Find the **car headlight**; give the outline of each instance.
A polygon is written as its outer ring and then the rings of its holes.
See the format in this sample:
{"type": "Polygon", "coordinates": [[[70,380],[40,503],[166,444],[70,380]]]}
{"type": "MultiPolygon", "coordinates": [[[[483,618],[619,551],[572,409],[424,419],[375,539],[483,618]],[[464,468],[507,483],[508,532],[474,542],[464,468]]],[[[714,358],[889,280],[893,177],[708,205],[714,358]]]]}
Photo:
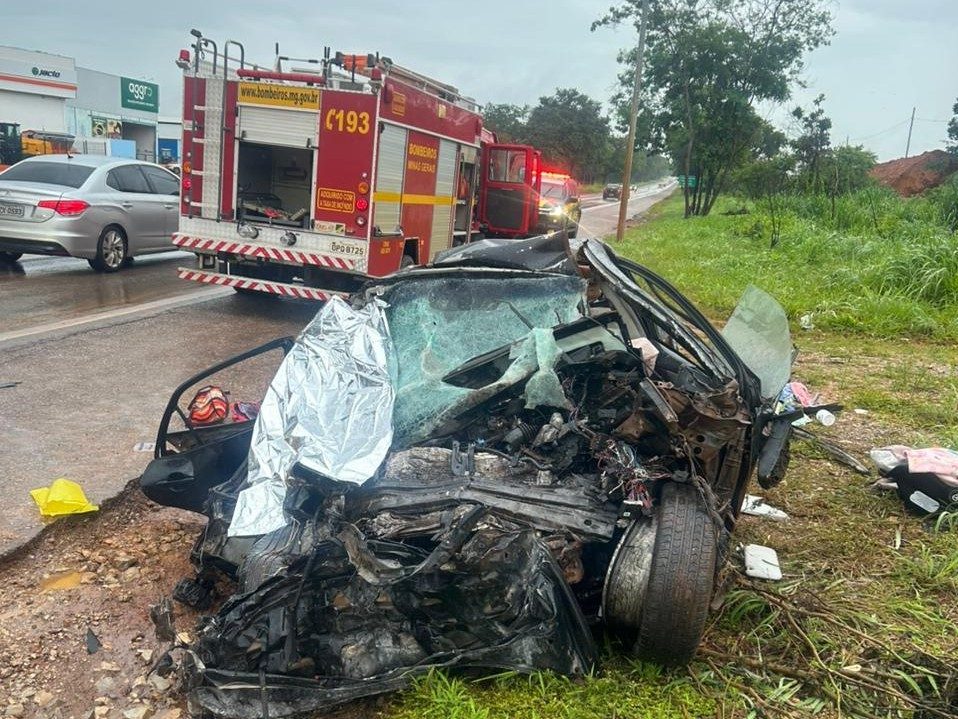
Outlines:
{"type": "Polygon", "coordinates": [[[550,209],[549,214],[554,217],[562,216],[563,212],[563,208],[559,205],[555,205],[550,209]]]}

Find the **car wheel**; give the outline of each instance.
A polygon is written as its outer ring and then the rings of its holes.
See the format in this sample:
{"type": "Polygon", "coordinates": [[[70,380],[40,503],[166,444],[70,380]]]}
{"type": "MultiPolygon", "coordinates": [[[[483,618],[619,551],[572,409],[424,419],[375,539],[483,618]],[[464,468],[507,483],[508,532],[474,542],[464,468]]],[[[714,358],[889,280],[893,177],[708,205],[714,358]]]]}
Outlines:
{"type": "Polygon", "coordinates": [[[703,634],[713,591],[718,550],[716,528],[695,486],[670,482],[664,486],[654,523],[642,519],[627,532],[617,550],[608,576],[604,602],[607,619],[610,625],[626,631],[625,638],[630,642],[634,639],[633,652],[641,658],[672,666],[686,664],[691,660],[703,634]]]}
{"type": "Polygon", "coordinates": [[[12,252],[0,252],[0,262],[9,263],[11,264],[17,261],[22,255],[22,253],[12,252]]]}
{"type": "Polygon", "coordinates": [[[116,272],[124,265],[127,249],[126,237],[123,231],[116,227],[108,227],[102,232],[98,241],[96,257],[88,262],[94,270],[101,272],[116,272]]]}
{"type": "Polygon", "coordinates": [[[703,635],[713,590],[718,551],[716,527],[697,489],[690,485],[669,482],[663,487],[659,510],[658,523],[649,580],[636,649],[638,655],[666,665],[680,665],[690,662],[703,635]]]}

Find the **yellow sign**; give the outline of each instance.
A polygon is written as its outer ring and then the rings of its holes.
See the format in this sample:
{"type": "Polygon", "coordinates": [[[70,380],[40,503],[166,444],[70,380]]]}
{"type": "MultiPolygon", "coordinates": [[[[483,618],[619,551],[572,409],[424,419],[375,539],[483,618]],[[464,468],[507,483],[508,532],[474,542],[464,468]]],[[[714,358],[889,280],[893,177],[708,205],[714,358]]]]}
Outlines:
{"type": "Polygon", "coordinates": [[[318,88],[283,85],[273,83],[253,82],[240,82],[238,90],[238,104],[251,105],[297,109],[317,111],[320,105],[320,92],[318,88]]]}
{"type": "Polygon", "coordinates": [[[349,133],[368,134],[370,130],[370,116],[368,112],[357,112],[353,110],[345,111],[342,109],[331,108],[326,111],[325,118],[325,126],[328,131],[336,131],[349,133]]]}
{"type": "Polygon", "coordinates": [[[406,115],[406,94],[397,91],[393,91],[392,109],[394,114],[401,117],[406,115]]]}
{"type": "Polygon", "coordinates": [[[355,193],[351,191],[327,188],[317,188],[316,205],[316,210],[325,210],[334,212],[353,213],[355,202],[355,193]]]}

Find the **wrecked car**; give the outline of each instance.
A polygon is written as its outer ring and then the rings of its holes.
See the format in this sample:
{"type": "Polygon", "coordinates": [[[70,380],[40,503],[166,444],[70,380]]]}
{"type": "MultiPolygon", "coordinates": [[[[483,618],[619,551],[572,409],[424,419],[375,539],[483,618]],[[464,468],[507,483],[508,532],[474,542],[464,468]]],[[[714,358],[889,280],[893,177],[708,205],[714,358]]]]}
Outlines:
{"type": "Polygon", "coordinates": [[[596,632],[608,631],[639,656],[670,665],[689,661],[701,639],[715,583],[752,474],[766,487],[782,478],[792,418],[778,418],[769,408],[789,377],[793,351],[784,312],[770,297],[752,287],[722,333],[667,281],[595,240],[586,240],[574,257],[562,234],[518,241],[484,240],[439,255],[432,264],[380,279],[349,299],[326,302],[297,339],[278,339],[189,379],[175,391],[161,421],[154,459],[140,480],[145,494],[158,503],[205,514],[209,520],[191,555],[199,572],[176,587],[175,597],[200,608],[210,606],[219,574],[235,582],[235,592],[201,627],[182,659],[192,702],[215,715],[233,717],[288,716],[399,688],[433,667],[585,674],[597,666],[596,632]],[[225,368],[277,349],[284,356],[255,419],[194,427],[181,407],[189,389],[225,368]]]}

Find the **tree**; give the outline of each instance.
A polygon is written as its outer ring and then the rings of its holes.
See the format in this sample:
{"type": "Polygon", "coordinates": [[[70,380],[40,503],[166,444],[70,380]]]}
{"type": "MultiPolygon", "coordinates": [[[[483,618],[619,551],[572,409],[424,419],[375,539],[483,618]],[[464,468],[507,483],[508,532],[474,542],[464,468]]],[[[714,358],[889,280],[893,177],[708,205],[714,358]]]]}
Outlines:
{"type": "Polygon", "coordinates": [[[791,143],[794,150],[803,181],[805,190],[814,193],[821,192],[829,183],[829,178],[821,179],[821,160],[829,151],[831,142],[830,133],[832,122],[825,114],[823,106],[824,95],[819,95],[813,102],[813,110],[807,111],[800,107],[796,107],[791,114],[800,124],[803,132],[791,143]]]}
{"type": "MultiPolygon", "coordinates": [[[[784,102],[788,97],[790,84],[797,78],[805,53],[829,41],[831,16],[822,0],[656,0],[652,6],[648,31],[644,82],[651,121],[651,136],[671,157],[678,172],[698,178],[695,187],[685,187],[685,216],[708,214],[735,168],[745,163],[766,125],[753,109],[758,101],[784,102]]],[[[625,0],[593,25],[593,29],[626,21],[638,22],[641,0],[625,0]]],[[[634,52],[622,56],[629,68],[635,68],[634,52]]],[[[631,82],[632,72],[622,73],[631,82]]]]}
{"type": "Polygon", "coordinates": [[[958,154],[958,101],[957,99],[952,109],[954,115],[947,127],[947,135],[950,142],[946,149],[951,153],[958,154]]]}
{"type": "Polygon", "coordinates": [[[610,135],[609,120],[603,116],[600,103],[572,88],[556,89],[555,95],[541,97],[538,105],[529,112],[526,128],[526,142],[541,150],[546,163],[562,166],[567,172],[588,183],[604,173],[606,164],[613,151],[610,135]]]}
{"type": "Polygon", "coordinates": [[[782,153],[776,156],[758,159],[742,167],[736,172],[735,183],[738,189],[748,197],[762,203],[766,209],[771,227],[770,240],[770,247],[774,249],[780,240],[783,215],[787,199],[787,195],[791,185],[795,159],[782,153]]]}
{"type": "Polygon", "coordinates": [[[496,133],[499,141],[508,143],[512,142],[525,143],[526,125],[529,113],[529,107],[504,103],[500,104],[489,103],[483,109],[483,120],[484,126],[496,133]]]}

